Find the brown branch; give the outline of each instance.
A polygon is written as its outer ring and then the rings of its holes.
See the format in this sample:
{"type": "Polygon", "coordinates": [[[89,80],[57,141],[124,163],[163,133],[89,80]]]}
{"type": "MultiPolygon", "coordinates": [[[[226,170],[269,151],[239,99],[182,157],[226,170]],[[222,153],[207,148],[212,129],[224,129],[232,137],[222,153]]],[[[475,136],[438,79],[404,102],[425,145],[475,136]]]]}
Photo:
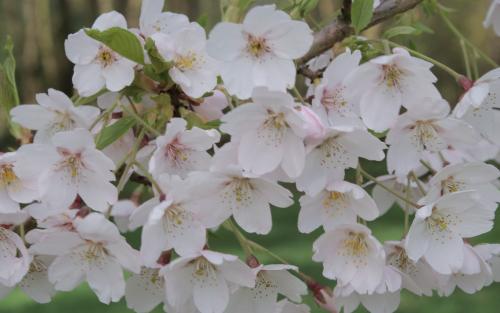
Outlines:
{"type": "MultiPolygon", "coordinates": [[[[354,31],[347,19],[345,13],[337,18],[330,24],[326,26],[315,34],[313,43],[309,52],[296,62],[300,72],[302,72],[301,67],[303,65],[308,61],[333,47],[334,44],[341,41],[354,33],[354,31]]],[[[380,23],[396,15],[412,9],[422,2],[424,0],[385,0],[375,11],[372,20],[367,28],[380,23]]]]}

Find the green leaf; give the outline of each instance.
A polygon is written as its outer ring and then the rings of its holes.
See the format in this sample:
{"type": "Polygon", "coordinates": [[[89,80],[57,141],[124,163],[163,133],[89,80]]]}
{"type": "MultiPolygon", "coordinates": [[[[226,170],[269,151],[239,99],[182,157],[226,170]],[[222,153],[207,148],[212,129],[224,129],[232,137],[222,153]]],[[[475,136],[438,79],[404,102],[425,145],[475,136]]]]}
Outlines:
{"type": "Polygon", "coordinates": [[[147,38],[145,45],[146,53],[147,51],[149,58],[150,56],[151,63],[157,74],[159,74],[166,71],[170,69],[172,64],[169,62],[167,62],[159,52],[156,46],[154,41],[150,38],[147,38]]]}
{"type": "Polygon", "coordinates": [[[412,26],[396,26],[385,31],[383,35],[383,37],[389,39],[397,36],[404,35],[410,35],[419,34],[420,32],[419,30],[412,26]]]}
{"type": "Polygon", "coordinates": [[[372,18],[373,14],[373,4],[374,0],[356,0],[352,3],[351,12],[351,21],[352,25],[357,33],[360,33],[370,22],[372,18]]]}
{"type": "Polygon", "coordinates": [[[110,48],[124,57],[129,59],[135,62],[140,64],[144,64],[144,55],[142,46],[139,40],[136,35],[129,31],[125,29],[118,27],[112,27],[112,28],[102,31],[95,29],[89,29],[85,30],[86,34],[92,38],[104,44],[110,48]]]}
{"type": "Polygon", "coordinates": [[[122,136],[132,127],[136,124],[136,120],[131,116],[127,116],[122,118],[113,124],[104,128],[101,132],[97,139],[96,145],[97,149],[103,149],[105,148],[117,140],[122,136]]]}

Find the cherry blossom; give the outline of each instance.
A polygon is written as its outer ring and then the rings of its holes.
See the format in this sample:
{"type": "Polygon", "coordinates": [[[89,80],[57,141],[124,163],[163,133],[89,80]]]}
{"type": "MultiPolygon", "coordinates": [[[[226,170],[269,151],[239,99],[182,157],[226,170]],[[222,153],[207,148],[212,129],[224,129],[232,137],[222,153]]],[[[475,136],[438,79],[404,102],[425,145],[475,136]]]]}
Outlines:
{"type": "Polygon", "coordinates": [[[36,130],[34,141],[37,143],[43,143],[50,142],[51,137],[58,132],[72,130],[78,128],[89,128],[100,112],[98,108],[85,105],[76,107],[71,99],[63,93],[54,89],[49,89],[47,93],[40,93],[36,95],[37,104],[22,105],[13,108],[10,112],[13,121],[28,129],[36,130]]]}
{"type": "Polygon", "coordinates": [[[433,84],[437,79],[430,70],[432,64],[417,58],[411,56],[405,49],[399,48],[394,48],[393,54],[381,56],[373,59],[363,64],[350,75],[346,82],[347,85],[353,84],[357,87],[353,90],[353,96],[360,96],[360,113],[363,121],[367,127],[379,132],[384,131],[393,126],[396,121],[401,105],[406,106],[407,99],[420,99],[424,97],[439,98],[439,93],[433,84]]]}
{"type": "Polygon", "coordinates": [[[279,306],[284,304],[277,304],[278,294],[280,294],[295,302],[300,302],[302,296],[307,293],[307,286],[299,279],[289,273],[289,270],[297,270],[295,266],[277,264],[279,265],[261,265],[253,269],[256,276],[256,282],[254,288],[243,287],[238,289],[235,293],[231,295],[229,304],[225,312],[229,313],[248,312],[246,313],[273,312],[279,310],[279,306]]]}
{"type": "Polygon", "coordinates": [[[202,249],[206,241],[206,222],[198,215],[193,207],[193,201],[190,197],[190,187],[193,183],[187,180],[182,180],[176,176],[169,176],[165,174],[158,178],[158,182],[163,190],[167,190],[167,194],[163,197],[157,205],[152,208],[142,230],[141,245],[141,255],[142,259],[146,265],[154,265],[163,251],[169,250],[173,248],[179,255],[190,255],[202,249]]]}
{"type": "Polygon", "coordinates": [[[387,264],[398,270],[402,280],[402,285],[401,287],[417,295],[422,295],[431,296],[434,290],[438,285],[437,274],[423,258],[422,258],[415,262],[410,259],[405,249],[404,241],[386,241],[384,244],[387,260],[387,264]]]}
{"type": "MultiPolygon", "coordinates": [[[[21,281],[28,271],[32,260],[32,256],[28,252],[22,239],[13,231],[3,226],[0,226],[0,260],[1,264],[0,269],[0,285],[8,287],[12,287],[21,281]]],[[[2,222],[6,221],[4,218],[2,222]]]]}
{"type": "Polygon", "coordinates": [[[429,203],[436,200],[441,196],[446,194],[468,190],[473,190],[480,195],[480,202],[491,203],[494,207],[496,202],[500,202],[500,190],[492,183],[500,177],[500,172],[495,166],[480,162],[474,162],[472,163],[466,163],[450,165],[442,169],[434,175],[428,184],[429,190],[427,194],[424,198],[420,199],[420,203],[429,203]]]}
{"type": "Polygon", "coordinates": [[[117,191],[115,186],[109,182],[115,179],[112,171],[115,167],[114,163],[100,151],[96,149],[93,137],[87,130],[79,129],[70,131],[60,132],[54,135],[50,144],[37,144],[25,145],[17,152],[21,155],[18,164],[23,170],[22,175],[39,175],[39,187],[41,194],[41,199],[54,209],[63,211],[71,205],[78,194],[90,208],[104,212],[117,200],[117,191]]]}
{"type": "Polygon", "coordinates": [[[308,141],[306,146],[307,154],[304,169],[301,175],[296,180],[297,188],[309,194],[314,195],[324,188],[329,181],[338,180],[343,179],[345,169],[350,168],[355,168],[358,164],[358,159],[361,157],[370,160],[383,160],[385,155],[382,149],[386,148],[385,144],[365,130],[348,127],[328,127],[325,134],[321,139],[308,141]]]}
{"type": "Polygon", "coordinates": [[[255,273],[235,256],[207,250],[203,250],[198,253],[191,256],[180,257],[169,264],[159,272],[164,275],[166,287],[166,295],[168,302],[172,307],[177,308],[181,307],[193,300],[196,307],[201,313],[222,313],[226,309],[229,302],[230,294],[230,283],[239,286],[251,288],[255,287],[255,273]]]}
{"type": "Polygon", "coordinates": [[[457,271],[449,275],[439,275],[438,280],[439,284],[438,289],[438,294],[442,296],[449,296],[452,294],[456,287],[467,293],[472,294],[480,290],[484,287],[489,285],[493,282],[492,271],[490,267],[487,263],[472,246],[466,244],[463,246],[464,252],[464,261],[462,267],[457,271]]]}
{"type": "Polygon", "coordinates": [[[159,273],[160,269],[159,267],[154,268],[142,267],[139,273],[135,273],[126,281],[125,296],[127,307],[139,313],[144,313],[152,311],[157,306],[165,300],[165,284],[164,277],[159,273]]]}
{"type": "MultiPolygon", "coordinates": [[[[399,194],[407,196],[409,201],[416,202],[424,195],[417,185],[414,181],[410,181],[409,191],[407,189],[408,183],[408,179],[399,177],[395,175],[385,175],[377,177],[377,181],[399,194]]],[[[372,191],[372,196],[380,211],[380,215],[385,214],[394,204],[398,204],[401,209],[408,210],[409,213],[414,213],[415,208],[408,206],[406,202],[397,197],[376,183],[372,191]]],[[[424,182],[420,182],[420,186],[424,186],[424,182]]]]}
{"type": "Polygon", "coordinates": [[[454,118],[448,117],[449,111],[449,106],[447,102],[443,100],[434,100],[429,98],[425,98],[408,107],[408,111],[398,117],[396,123],[389,131],[385,142],[390,145],[387,155],[388,172],[394,172],[400,176],[404,176],[421,165],[419,160],[423,159],[422,152],[425,151],[437,153],[445,149],[449,146],[461,147],[473,144],[479,141],[480,139],[477,133],[470,125],[454,118]]]}
{"type": "Polygon", "coordinates": [[[473,237],[489,231],[493,225],[493,219],[496,205],[486,205],[481,202],[478,195],[473,191],[464,191],[445,195],[434,202],[418,209],[405,241],[405,248],[411,260],[417,261],[423,256],[434,270],[442,274],[448,275],[460,269],[464,261],[463,238],[473,237]]]}
{"type": "Polygon", "coordinates": [[[334,291],[334,295],[336,296],[336,302],[339,309],[342,308],[344,313],[352,313],[361,303],[370,313],[391,313],[396,311],[400,302],[401,277],[398,272],[391,267],[384,267],[384,274],[380,283],[376,290],[372,293],[365,294],[356,292],[350,285],[337,285],[334,291]]]}
{"type": "Polygon", "coordinates": [[[184,119],[178,118],[173,118],[167,126],[165,134],[157,138],[155,142],[156,148],[149,162],[149,171],[157,176],[164,173],[179,175],[185,177],[188,171],[209,169],[210,161],[210,156],[206,151],[220,140],[220,134],[214,130],[208,130],[206,131],[196,127],[190,129],[186,129],[187,123],[184,119]]]}
{"type": "Polygon", "coordinates": [[[500,104],[500,69],[497,68],[488,72],[478,79],[469,90],[465,93],[460,101],[456,106],[453,113],[456,117],[462,119],[467,122],[480,132],[486,139],[499,146],[500,142],[497,135],[499,131],[500,111],[499,112],[500,104]]]}
{"type": "Polygon", "coordinates": [[[347,91],[354,86],[345,84],[346,79],[359,65],[361,58],[361,52],[358,50],[352,52],[348,50],[333,59],[324,72],[321,82],[315,88],[312,104],[316,112],[323,116],[323,120],[328,120],[333,125],[356,125],[363,127],[360,117],[359,104],[359,97],[353,97],[352,92],[347,91]]]}
{"type": "Polygon", "coordinates": [[[253,7],[247,14],[242,24],[223,22],[216,25],[210,34],[208,42],[208,53],[214,58],[220,61],[220,72],[225,85],[229,93],[243,99],[250,98],[253,87],[265,86],[273,91],[283,91],[293,86],[295,82],[296,70],[293,60],[301,57],[308,51],[313,39],[309,26],[304,22],[292,20],[285,12],[276,9],[275,5],[253,7]]]}
{"type": "Polygon", "coordinates": [[[195,22],[189,25],[169,36],[163,33],[156,33],[151,37],[155,42],[160,54],[168,61],[172,62],[173,66],[169,69],[169,74],[173,81],[178,84],[187,95],[194,98],[198,98],[210,91],[216,86],[217,80],[216,62],[206,52],[206,37],[205,30],[195,22]]]}
{"type": "Polygon", "coordinates": [[[207,222],[207,227],[217,227],[232,215],[237,223],[246,231],[250,233],[265,234],[269,233],[272,227],[271,204],[280,207],[288,207],[293,204],[292,194],[289,190],[270,180],[262,177],[254,177],[247,175],[240,169],[236,167],[230,167],[216,171],[192,174],[192,179],[198,181],[197,194],[201,195],[199,206],[200,204],[201,208],[197,210],[199,215],[207,222]],[[201,209],[207,207],[213,208],[210,211],[201,209]]]}
{"type": "Polygon", "coordinates": [[[211,121],[219,119],[224,115],[223,111],[228,105],[228,101],[226,95],[221,91],[217,89],[213,91],[213,95],[204,98],[203,102],[193,108],[196,113],[202,118],[206,121],[211,121]]]}
{"type": "Polygon", "coordinates": [[[492,26],[495,32],[499,37],[500,35],[500,1],[498,0],[492,0],[492,2],[486,16],[483,24],[485,28],[488,28],[492,26]]]}
{"type": "Polygon", "coordinates": [[[92,213],[84,218],[75,220],[75,232],[67,231],[54,232],[49,234],[41,240],[34,243],[30,248],[30,252],[43,255],[52,255],[56,256],[54,260],[49,267],[48,272],[49,281],[54,284],[56,290],[69,291],[73,289],[83,281],[86,280],[101,302],[106,303],[119,301],[125,292],[125,284],[122,267],[136,273],[140,271],[139,255],[137,251],[131,248],[119,232],[115,225],[106,219],[102,214],[92,213]]]}
{"type": "Polygon", "coordinates": [[[269,173],[280,166],[289,177],[297,177],[303,170],[305,158],[305,149],[303,141],[306,132],[303,119],[293,107],[297,105],[288,93],[270,91],[263,88],[256,88],[252,95],[252,102],[238,107],[227,114],[222,119],[223,123],[221,130],[233,136],[235,140],[239,140],[238,160],[243,169],[259,175],[269,173]]]}
{"type": "Polygon", "coordinates": [[[322,225],[326,232],[333,229],[338,225],[347,224],[353,224],[357,222],[357,216],[369,221],[374,219],[378,216],[379,211],[375,203],[365,190],[354,184],[344,181],[336,181],[328,184],[325,189],[313,197],[305,195],[300,198],[301,210],[299,214],[298,225],[301,232],[308,233],[322,225]]]}
{"type": "MultiPolygon", "coordinates": [[[[29,270],[18,285],[23,292],[36,302],[42,304],[49,303],[56,292],[53,286],[48,279],[48,267],[53,257],[41,256],[34,256],[29,266],[29,270]]],[[[7,294],[12,291],[11,287],[0,286],[0,298],[2,294],[7,294]]]]}
{"type": "Polygon", "coordinates": [[[340,284],[345,285],[349,285],[357,292],[362,294],[374,292],[382,279],[384,270],[385,258],[385,254],[381,244],[372,235],[370,229],[363,225],[357,224],[344,224],[336,227],[322,235],[316,240],[313,246],[314,253],[313,258],[314,261],[323,262],[323,275],[328,278],[333,279],[337,279],[340,284]]]}
{"type": "Polygon", "coordinates": [[[189,21],[188,17],[182,14],[167,12],[163,12],[162,13],[165,1],[163,0],[142,0],[141,11],[139,21],[141,35],[148,37],[156,33],[162,33],[170,35],[183,28],[189,25],[189,21]]]}
{"type": "Polygon", "coordinates": [[[500,244],[481,244],[473,247],[476,252],[478,253],[481,259],[487,262],[491,268],[493,279],[496,283],[500,281],[500,244]]]}
{"type": "MultiPolygon", "coordinates": [[[[69,35],[64,44],[66,55],[71,62],[75,64],[73,78],[73,84],[81,96],[90,96],[95,94],[105,87],[110,91],[118,91],[131,84],[134,78],[135,74],[134,68],[136,64],[132,61],[122,56],[106,46],[86,35],[85,30],[81,30],[69,35]]],[[[113,11],[99,16],[91,27],[101,31],[114,27],[127,29],[127,23],[123,15],[117,12],[113,11]]]]}
{"type": "Polygon", "coordinates": [[[19,168],[18,161],[20,158],[19,154],[15,152],[10,152],[8,153],[0,154],[0,213],[20,213],[20,207],[19,203],[29,203],[38,198],[39,194],[36,175],[29,175],[19,168]]]}

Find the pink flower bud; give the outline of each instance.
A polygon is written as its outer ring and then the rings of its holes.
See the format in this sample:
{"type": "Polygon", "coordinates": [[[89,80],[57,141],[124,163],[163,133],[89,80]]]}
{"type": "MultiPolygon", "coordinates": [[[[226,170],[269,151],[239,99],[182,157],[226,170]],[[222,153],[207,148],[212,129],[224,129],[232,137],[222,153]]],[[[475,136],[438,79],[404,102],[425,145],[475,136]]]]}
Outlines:
{"type": "Polygon", "coordinates": [[[194,106],[194,110],[203,120],[210,121],[218,119],[223,116],[222,110],[228,106],[228,102],[226,97],[223,92],[218,90],[213,91],[213,95],[206,98],[204,100],[200,105],[194,106]]]}
{"type": "Polygon", "coordinates": [[[301,106],[296,108],[305,122],[306,135],[306,139],[318,139],[322,138],[325,134],[326,130],[324,125],[319,117],[314,111],[309,108],[305,106],[301,106]]]}

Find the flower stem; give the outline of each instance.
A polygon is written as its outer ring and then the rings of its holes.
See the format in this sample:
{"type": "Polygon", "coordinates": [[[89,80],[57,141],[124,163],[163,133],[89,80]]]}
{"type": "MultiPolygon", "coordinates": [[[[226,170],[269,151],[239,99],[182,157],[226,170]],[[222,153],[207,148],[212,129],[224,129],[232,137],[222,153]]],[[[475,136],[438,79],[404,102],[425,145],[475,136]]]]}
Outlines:
{"type": "Polygon", "coordinates": [[[420,208],[421,206],[394,191],[382,183],[378,181],[375,177],[372,176],[363,169],[360,166],[360,171],[363,176],[368,179],[372,181],[376,184],[380,186],[382,188],[396,197],[404,201],[410,205],[416,208],[420,208]]]}
{"type": "Polygon", "coordinates": [[[142,118],[132,110],[123,105],[121,105],[122,109],[128,114],[131,116],[149,132],[155,135],[155,136],[159,136],[162,134],[161,133],[150,125],[142,118]]]}
{"type": "Polygon", "coordinates": [[[471,78],[472,77],[472,73],[470,61],[469,56],[465,42],[463,39],[460,39],[460,45],[461,47],[464,60],[465,67],[466,69],[466,73],[467,77],[471,78]]]}
{"type": "Polygon", "coordinates": [[[499,65],[490,57],[480,49],[467,38],[461,32],[453,23],[449,18],[446,13],[442,8],[440,4],[435,0],[436,7],[438,8],[438,13],[445,23],[449,29],[455,36],[461,40],[468,46],[473,50],[479,54],[487,63],[494,67],[499,67],[499,65]]]}
{"type": "Polygon", "coordinates": [[[160,194],[164,194],[164,193],[158,183],[148,171],[144,167],[144,166],[135,160],[133,161],[133,165],[134,165],[142,171],[142,173],[141,174],[149,180],[153,186],[160,194]]]}
{"type": "Polygon", "coordinates": [[[248,240],[233,222],[230,218],[224,223],[225,228],[229,230],[234,233],[235,236],[243,250],[246,258],[248,259],[249,257],[253,255],[253,253],[248,240]]]}
{"type": "Polygon", "coordinates": [[[419,190],[422,194],[423,197],[426,193],[425,189],[418,178],[414,171],[411,171],[409,175],[413,179],[417,186],[419,190]]]}
{"type": "MultiPolygon", "coordinates": [[[[407,202],[405,202],[404,217],[404,231],[403,238],[408,233],[409,227],[409,206],[407,202]]],[[[410,175],[407,176],[406,194],[406,198],[408,198],[409,199],[411,195],[411,182],[410,175]]]]}
{"type": "Polygon", "coordinates": [[[422,53],[402,45],[396,43],[391,41],[384,40],[384,42],[387,42],[390,46],[395,47],[403,48],[407,50],[411,54],[417,57],[427,61],[433,64],[447,73],[451,76],[457,81],[461,78],[465,76],[464,75],[457,72],[448,66],[422,53]]]}
{"type": "MultiPolygon", "coordinates": [[[[124,170],[117,185],[118,192],[122,191],[128,179],[128,173],[133,165],[133,162],[135,162],[136,156],[143,138],[144,138],[144,127],[140,132],[132,147],[132,149],[128,155],[119,163],[126,163],[125,169],[124,170]]],[[[118,165],[117,168],[118,168],[122,165],[120,164],[118,165]]]]}

